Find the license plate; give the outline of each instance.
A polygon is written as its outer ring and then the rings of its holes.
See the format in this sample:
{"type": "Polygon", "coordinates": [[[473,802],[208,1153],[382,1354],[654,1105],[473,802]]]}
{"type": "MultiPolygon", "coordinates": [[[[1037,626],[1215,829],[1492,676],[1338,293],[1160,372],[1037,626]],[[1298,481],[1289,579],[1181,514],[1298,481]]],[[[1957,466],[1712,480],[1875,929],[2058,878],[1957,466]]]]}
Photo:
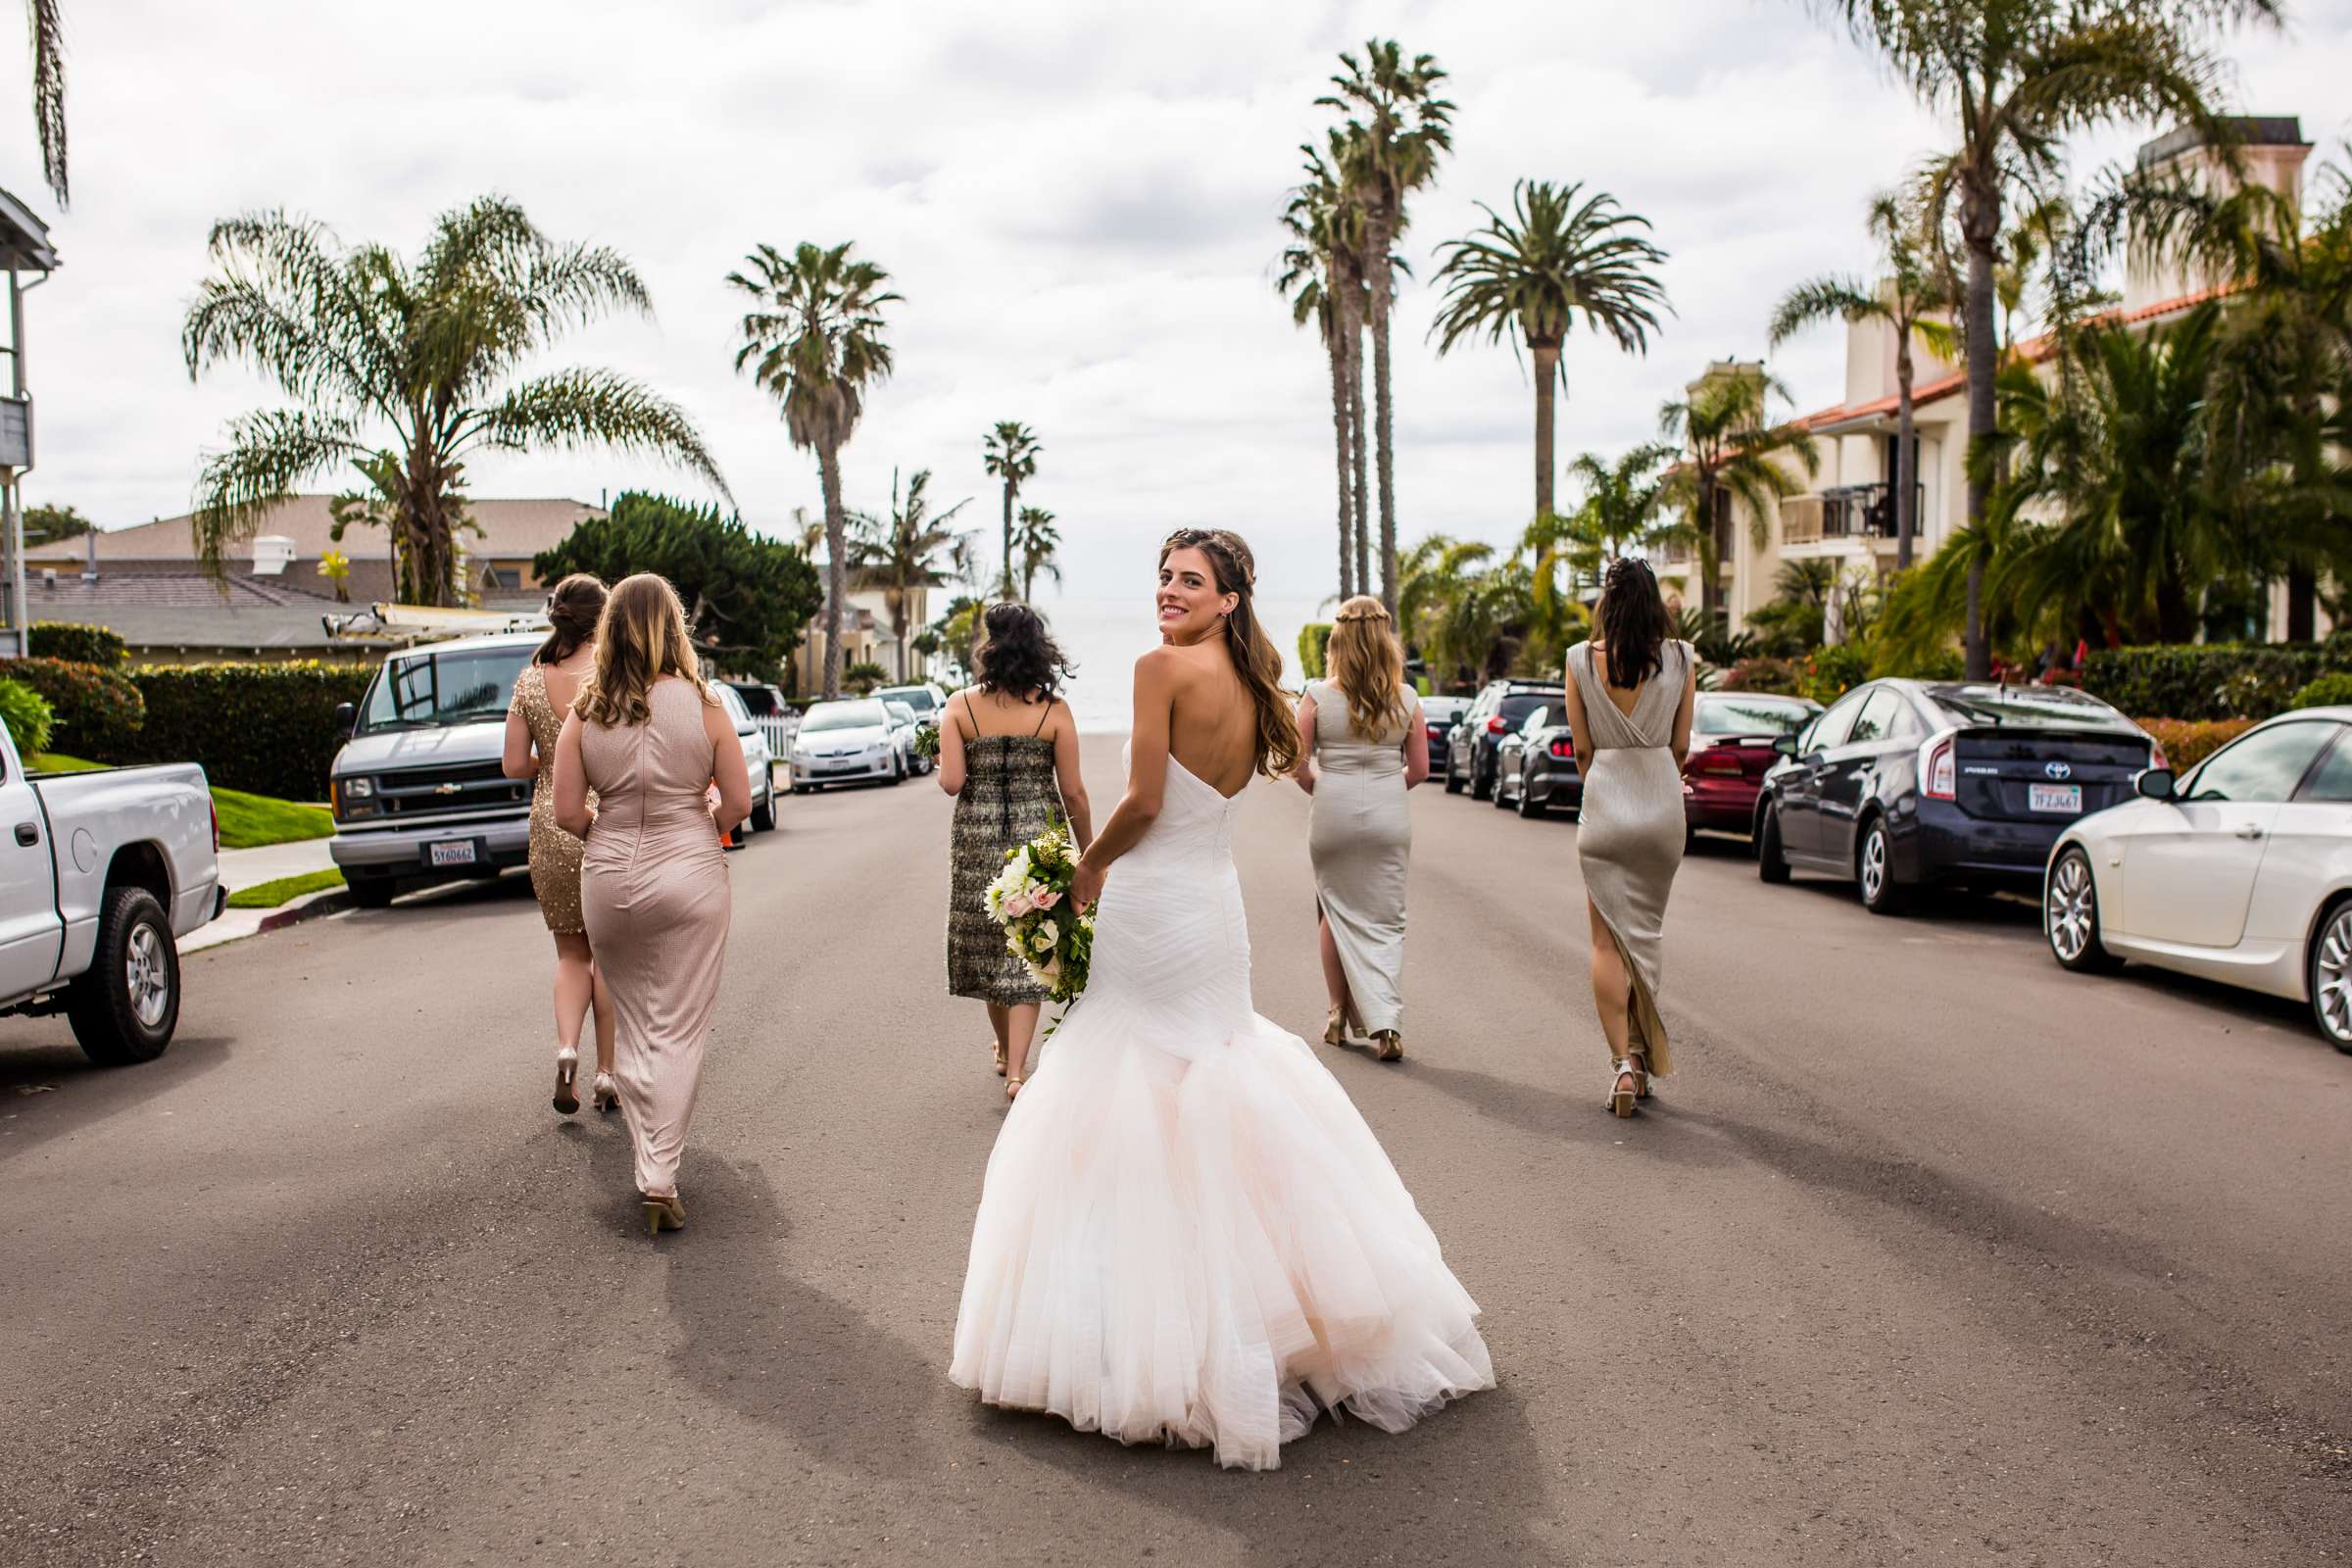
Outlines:
{"type": "Polygon", "coordinates": [[[477,862],[477,847],[473,840],[431,843],[428,847],[428,864],[435,866],[468,865],[477,862]]]}
{"type": "Polygon", "coordinates": [[[2034,783],[2029,785],[2029,806],[2033,811],[2080,814],[2082,808],[2081,785],[2071,784],[2051,784],[2034,783]]]}

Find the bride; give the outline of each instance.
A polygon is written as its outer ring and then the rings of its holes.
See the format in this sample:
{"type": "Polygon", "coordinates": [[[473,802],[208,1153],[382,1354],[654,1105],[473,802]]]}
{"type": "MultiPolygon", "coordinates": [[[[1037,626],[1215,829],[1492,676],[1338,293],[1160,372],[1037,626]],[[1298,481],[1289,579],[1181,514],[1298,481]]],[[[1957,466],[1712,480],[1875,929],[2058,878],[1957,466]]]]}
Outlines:
{"type": "Polygon", "coordinates": [[[1253,1011],[1246,921],[1230,848],[1235,799],[1255,773],[1280,777],[1297,763],[1297,727],[1279,686],[1281,659],[1251,614],[1253,562],[1231,532],[1182,529],[1162,545],[1156,605],[1164,645],[1138,661],[1127,792],[1078,864],[1074,897],[1098,915],[1088,983],[1006,1119],[988,1165],[955,1334],[952,1379],[996,1405],[1042,1410],[1123,1441],[1212,1446],[1219,1463],[1263,1470],[1328,1407],[1399,1432],[1448,1399],[1494,1384],[1474,1302],[1445,1264],[1437,1241],[1366,1123],[1305,1044],[1253,1011]]]}

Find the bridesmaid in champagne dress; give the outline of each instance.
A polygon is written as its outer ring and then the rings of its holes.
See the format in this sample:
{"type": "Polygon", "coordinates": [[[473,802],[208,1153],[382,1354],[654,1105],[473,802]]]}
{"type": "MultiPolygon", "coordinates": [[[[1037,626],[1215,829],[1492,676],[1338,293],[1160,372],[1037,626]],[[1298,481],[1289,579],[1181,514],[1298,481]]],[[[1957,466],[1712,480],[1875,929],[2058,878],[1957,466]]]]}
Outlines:
{"type": "Polygon", "coordinates": [[[1695,685],[1695,660],[1689,643],[1668,639],[1669,620],[1654,577],[1644,562],[1627,557],[1609,567],[1595,619],[1601,639],[1578,644],[1566,656],[1565,705],[1584,774],[1578,853],[1588,897],[1592,941],[1592,985],[1612,1062],[1607,1109],[1626,1118],[1650,1095],[1650,1075],[1673,1070],[1659,1005],[1664,908],[1687,843],[1681,769],[1689,752],[1695,685]]]}
{"type": "Polygon", "coordinates": [[[732,900],[719,836],[749,815],[751,783],[732,724],[703,683],[678,597],[664,578],[643,573],[624,579],[612,593],[600,631],[595,671],[564,726],[558,749],[558,821],[585,839],[581,894],[585,922],[618,1014],[617,1081],[650,1231],[684,1227],[676,1174],[699,1085],[704,1049],[720,980],[732,900]],[[715,814],[707,797],[713,782],[719,791],[715,814]]]}

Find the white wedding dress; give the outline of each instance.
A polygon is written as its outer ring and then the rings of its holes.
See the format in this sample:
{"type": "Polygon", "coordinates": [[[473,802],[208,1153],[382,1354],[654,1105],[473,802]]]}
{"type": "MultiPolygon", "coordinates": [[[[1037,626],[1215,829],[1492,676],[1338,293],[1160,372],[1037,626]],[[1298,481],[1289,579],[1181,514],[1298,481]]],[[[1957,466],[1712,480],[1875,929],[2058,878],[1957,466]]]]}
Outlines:
{"type": "Polygon", "coordinates": [[[996,1405],[1044,1411],[1123,1441],[1212,1446],[1221,1464],[1263,1469],[1325,1409],[1345,1409],[1390,1432],[1494,1381],[1475,1303],[1444,1262],[1438,1243],[1365,1121],[1305,1043],[1253,1011],[1249,939],[1230,841],[1235,805],[1170,758],[1161,814],[1111,869],[1098,912],[1089,987],[1063,1020],[1007,1116],[989,1162],[955,1334],[952,1379],[996,1405]]]}

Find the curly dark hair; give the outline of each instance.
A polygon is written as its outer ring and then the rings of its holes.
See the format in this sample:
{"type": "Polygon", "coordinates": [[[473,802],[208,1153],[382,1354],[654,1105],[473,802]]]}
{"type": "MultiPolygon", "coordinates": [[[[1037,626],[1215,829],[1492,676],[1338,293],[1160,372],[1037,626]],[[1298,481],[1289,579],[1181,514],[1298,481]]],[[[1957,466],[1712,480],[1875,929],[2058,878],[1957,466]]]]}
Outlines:
{"type": "Polygon", "coordinates": [[[982,635],[974,657],[975,684],[984,691],[1013,696],[1024,701],[1033,699],[1051,701],[1056,696],[1060,679],[1074,669],[1054,641],[1043,616],[1027,604],[1007,601],[989,606],[981,619],[982,635]]]}
{"type": "Polygon", "coordinates": [[[1638,558],[1628,557],[1612,562],[1605,574],[1595,619],[1604,644],[1607,682],[1623,691],[1663,670],[1662,651],[1671,626],[1658,585],[1648,564],[1638,558]]]}

